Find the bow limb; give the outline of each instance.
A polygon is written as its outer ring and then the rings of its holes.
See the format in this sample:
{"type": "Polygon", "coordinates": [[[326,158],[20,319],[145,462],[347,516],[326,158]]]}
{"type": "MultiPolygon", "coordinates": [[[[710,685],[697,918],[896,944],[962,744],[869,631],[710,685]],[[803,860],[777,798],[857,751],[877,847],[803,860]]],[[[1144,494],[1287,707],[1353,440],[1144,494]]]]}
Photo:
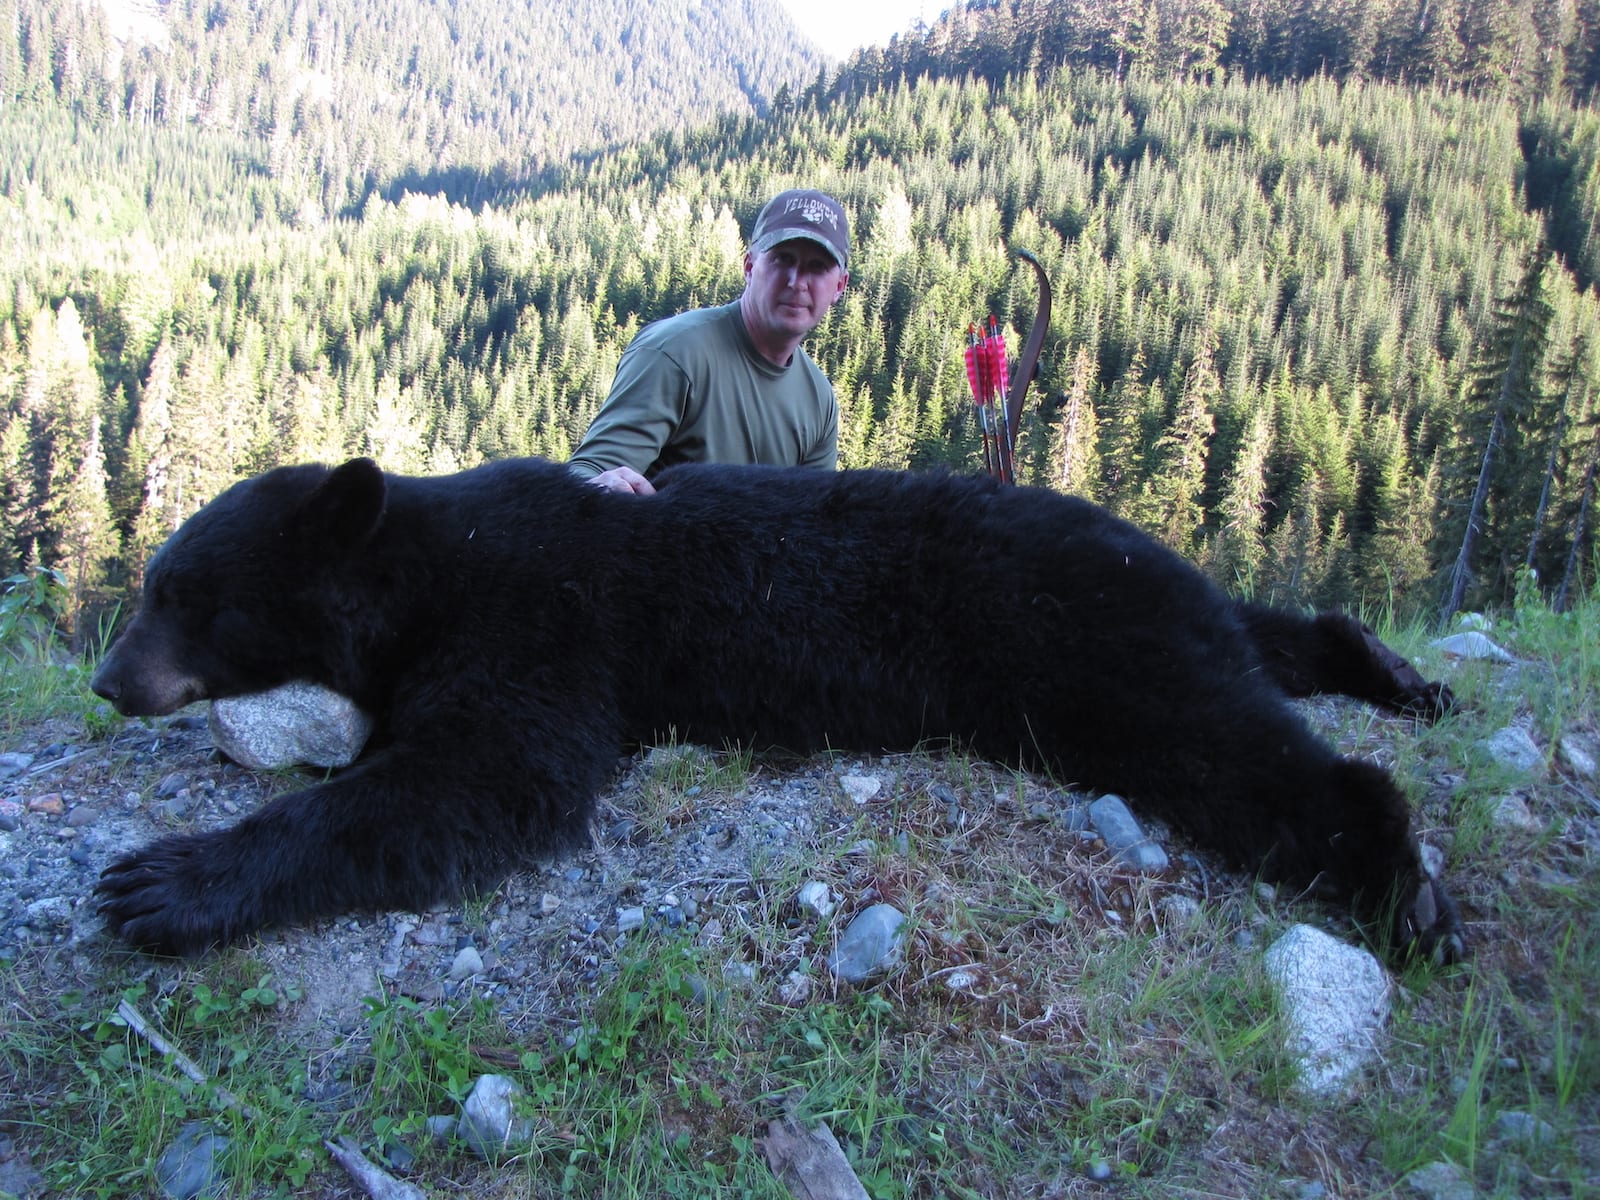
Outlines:
{"type": "Polygon", "coordinates": [[[1019,358],[1005,405],[1009,436],[1013,443],[1020,427],[1020,417],[1027,389],[1035,376],[1044,339],[1047,334],[1052,309],[1053,297],[1050,282],[1042,264],[1031,252],[1019,248],[1015,253],[1033,267],[1038,281],[1039,295],[1035,317],[1030,333],[1019,358]]]}

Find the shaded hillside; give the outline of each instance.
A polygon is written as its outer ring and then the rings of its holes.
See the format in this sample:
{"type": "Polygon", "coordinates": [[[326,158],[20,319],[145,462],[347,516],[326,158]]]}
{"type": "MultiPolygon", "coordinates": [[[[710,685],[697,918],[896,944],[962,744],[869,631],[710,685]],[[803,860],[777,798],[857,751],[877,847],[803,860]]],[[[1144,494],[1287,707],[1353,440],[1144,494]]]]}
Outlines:
{"type": "Polygon", "coordinates": [[[337,212],[383,187],[447,185],[458,195],[483,192],[574,153],[632,139],[661,128],[708,120],[719,112],[763,112],[775,90],[813,78],[822,59],[804,44],[776,0],[561,0],[376,3],[372,0],[177,0],[158,9],[117,0],[2,0],[0,32],[0,102],[62,105],[94,123],[125,122],[141,128],[200,128],[264,139],[269,171],[321,212],[337,212]]]}

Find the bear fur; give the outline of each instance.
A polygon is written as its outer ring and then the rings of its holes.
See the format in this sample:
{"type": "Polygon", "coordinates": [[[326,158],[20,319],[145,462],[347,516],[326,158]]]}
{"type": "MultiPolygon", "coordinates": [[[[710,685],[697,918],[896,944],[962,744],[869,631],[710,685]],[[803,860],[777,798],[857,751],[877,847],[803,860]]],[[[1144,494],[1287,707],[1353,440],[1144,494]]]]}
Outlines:
{"type": "Polygon", "coordinates": [[[1246,869],[1346,897],[1362,917],[1383,918],[1395,943],[1453,958],[1463,947],[1459,919],[1444,890],[1424,869],[1405,797],[1378,766],[1342,757],[1309,730],[1287,698],[1334,690],[1389,709],[1436,717],[1450,701],[1354,620],[1334,613],[1312,618],[1232,601],[1172,550],[1082,499],[941,474],[703,466],[674,468],[648,499],[593,489],[554,463],[512,459],[436,479],[389,475],[360,458],[339,466],[285,466],[231,487],[184,524],[149,561],[142,607],[94,676],[93,689],[127,715],[165,715],[185,705],[307,680],[347,695],[374,718],[374,735],[357,763],[330,780],[279,796],[228,829],[165,837],[112,863],[98,885],[108,928],[139,948],[186,955],[272,927],[367,910],[413,910],[489,887],[522,865],[584,839],[592,804],[625,744],[662,735],[760,748],[890,750],[951,741],[987,758],[1050,773],[1061,784],[1118,792],[1246,869]]]}

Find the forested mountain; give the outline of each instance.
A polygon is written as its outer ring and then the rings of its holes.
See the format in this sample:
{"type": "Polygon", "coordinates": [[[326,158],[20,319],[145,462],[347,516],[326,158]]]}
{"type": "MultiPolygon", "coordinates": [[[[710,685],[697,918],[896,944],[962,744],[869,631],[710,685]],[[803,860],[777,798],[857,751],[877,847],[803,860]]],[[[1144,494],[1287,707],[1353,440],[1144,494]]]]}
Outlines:
{"type": "MultiPolygon", "coordinates": [[[[1122,70],[1044,66],[1000,79],[927,77],[869,86],[848,70],[781,94],[769,115],[732,115],[575,158],[482,201],[409,170],[321,180],[325,193],[366,197],[354,211],[306,200],[306,170],[284,170],[271,124],[148,123],[59,103],[9,102],[0,115],[0,320],[0,572],[35,561],[64,571],[76,606],[132,583],[148,549],[227,482],[278,462],[369,453],[396,470],[441,471],[508,454],[566,455],[605,394],[620,350],[644,321],[738,293],[742,234],[771,192],[798,182],[833,189],[852,212],[858,237],[849,292],[811,343],[842,397],[844,464],[973,469],[980,456],[961,356],[968,323],[994,311],[1016,345],[1032,318],[1035,285],[1011,248],[1039,254],[1057,287],[1042,391],[1023,423],[1020,470],[1026,481],[1084,493],[1157,531],[1233,587],[1272,600],[1425,606],[1505,600],[1530,562],[1549,589],[1592,582],[1600,320],[1600,115],[1561,93],[1519,102],[1509,90],[1154,71],[1137,63],[1122,70]]],[[[327,127],[330,144],[361,145],[356,121],[327,127]]],[[[491,94],[463,77],[457,93],[491,94]]]]}
{"type": "Polygon", "coordinates": [[[804,44],[775,0],[218,0],[0,0],[0,103],[60,105],[96,125],[124,122],[143,129],[206,129],[259,138],[266,146],[264,165],[282,185],[324,214],[358,204],[378,186],[453,187],[456,195],[483,196],[548,164],[672,126],[710,120],[720,112],[763,112],[777,89],[813,78],[823,60],[804,44]]]}
{"type": "Polygon", "coordinates": [[[1337,79],[1426,83],[1506,94],[1523,99],[1563,92],[1586,97],[1600,84],[1600,0],[1365,0],[1330,3],[1326,0],[969,0],[952,6],[932,28],[909,33],[886,48],[869,48],[853,58],[843,86],[856,87],[929,73],[958,76],[968,70],[996,83],[1018,70],[1067,65],[1107,70],[1118,76],[1139,67],[1162,75],[1243,73],[1252,78],[1282,81],[1324,75],[1337,79]]]}

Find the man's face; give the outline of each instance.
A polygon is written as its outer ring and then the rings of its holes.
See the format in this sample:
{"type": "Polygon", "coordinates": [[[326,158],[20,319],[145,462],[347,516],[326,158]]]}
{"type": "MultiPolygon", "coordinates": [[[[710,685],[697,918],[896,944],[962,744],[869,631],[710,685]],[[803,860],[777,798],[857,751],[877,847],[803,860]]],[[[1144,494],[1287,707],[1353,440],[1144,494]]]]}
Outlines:
{"type": "Polygon", "coordinates": [[[802,338],[821,322],[830,306],[843,294],[849,276],[828,251],[816,242],[804,238],[788,240],[760,253],[747,252],[744,262],[747,300],[746,315],[758,344],[765,339],[785,340],[802,338]]]}

